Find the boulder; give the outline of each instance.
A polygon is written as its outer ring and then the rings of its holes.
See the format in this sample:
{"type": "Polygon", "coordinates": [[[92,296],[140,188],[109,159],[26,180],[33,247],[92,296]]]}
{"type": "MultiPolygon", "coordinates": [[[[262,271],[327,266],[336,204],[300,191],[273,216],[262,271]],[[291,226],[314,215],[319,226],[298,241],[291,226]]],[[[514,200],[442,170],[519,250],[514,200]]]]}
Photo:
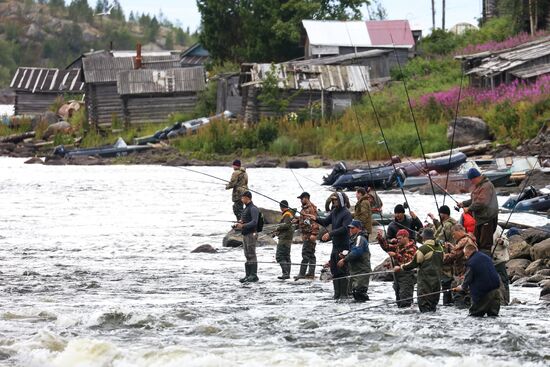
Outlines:
{"type": "Polygon", "coordinates": [[[44,164],[44,163],[41,158],[37,157],[33,157],[24,162],[26,164],[44,164]]]}
{"type": "Polygon", "coordinates": [[[520,235],[514,235],[509,238],[509,251],[510,259],[526,259],[531,260],[531,255],[530,251],[531,247],[520,235]]]}
{"type": "Polygon", "coordinates": [[[537,273],[538,271],[543,270],[548,268],[550,260],[548,259],[539,259],[534,261],[526,268],[525,269],[525,273],[528,275],[533,275],[537,273]]]}
{"type": "Polygon", "coordinates": [[[308,168],[309,166],[308,162],[305,160],[298,159],[294,159],[286,162],[286,168],[298,169],[301,168],[308,168]]]}
{"type": "Polygon", "coordinates": [[[43,136],[44,139],[48,139],[50,137],[59,133],[66,134],[70,132],[72,128],[70,124],[68,122],[64,121],[60,121],[49,126],[44,133],[43,136]]]}
{"type": "MultiPolygon", "coordinates": [[[[392,266],[391,265],[390,257],[387,257],[384,261],[375,267],[373,271],[374,272],[384,271],[391,270],[392,266]]],[[[376,274],[371,276],[371,280],[389,281],[393,281],[394,278],[392,273],[387,273],[383,274],[376,274]]]]}
{"type": "MultiPolygon", "coordinates": [[[[243,243],[242,234],[232,229],[225,236],[222,241],[222,247],[237,247],[242,246],[243,243]]],[[[264,231],[259,234],[258,237],[257,246],[261,247],[262,246],[271,246],[273,247],[277,245],[277,241],[270,236],[270,232],[275,228],[273,227],[269,228],[264,226],[264,231]]]]}
{"type": "Polygon", "coordinates": [[[533,245],[543,241],[549,238],[550,238],[550,233],[546,231],[540,230],[536,228],[528,228],[530,229],[523,230],[521,234],[521,235],[528,244],[533,245]]]}
{"type": "Polygon", "coordinates": [[[541,275],[534,275],[527,278],[527,282],[533,283],[537,283],[538,284],[542,281],[547,280],[545,279],[550,279],[550,277],[546,277],[541,275]]]}
{"type": "Polygon", "coordinates": [[[41,121],[45,122],[48,126],[56,123],[57,121],[58,123],[58,118],[56,114],[55,113],[51,111],[46,111],[41,117],[41,121]]]}
{"type": "Polygon", "coordinates": [[[259,209],[263,215],[264,219],[264,224],[277,224],[279,223],[281,218],[281,214],[280,210],[274,210],[263,208],[259,208],[259,209]]]}
{"type": "Polygon", "coordinates": [[[526,276],[526,274],[525,270],[529,265],[532,262],[526,259],[512,259],[507,262],[506,266],[508,274],[510,278],[514,278],[516,276],[522,277],[526,276]]]}
{"type": "Polygon", "coordinates": [[[550,259],[550,238],[531,246],[531,257],[533,260],[544,259],[550,259]]]}
{"type": "Polygon", "coordinates": [[[550,268],[546,268],[548,269],[543,269],[536,272],[535,274],[537,275],[550,276],[550,268]]]}
{"type": "Polygon", "coordinates": [[[198,247],[191,251],[191,253],[216,253],[217,251],[215,248],[208,244],[204,244],[199,246],[198,247]]]}
{"type": "Polygon", "coordinates": [[[453,130],[454,132],[454,142],[455,146],[463,146],[478,143],[485,140],[490,140],[492,137],[488,126],[481,118],[463,116],[456,118],[456,126],[454,119],[448,122],[447,137],[450,142],[453,136],[453,130]]]}
{"type": "Polygon", "coordinates": [[[253,165],[253,166],[258,168],[262,167],[267,168],[273,168],[277,167],[280,163],[280,159],[276,158],[259,158],[253,165]]]}

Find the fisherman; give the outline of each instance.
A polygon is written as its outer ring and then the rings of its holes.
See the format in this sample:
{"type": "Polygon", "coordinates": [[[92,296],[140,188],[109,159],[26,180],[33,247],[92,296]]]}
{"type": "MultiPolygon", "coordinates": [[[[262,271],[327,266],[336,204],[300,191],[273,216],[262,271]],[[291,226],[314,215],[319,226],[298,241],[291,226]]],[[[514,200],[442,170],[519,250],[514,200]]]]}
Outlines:
{"type": "Polygon", "coordinates": [[[475,245],[469,244],[464,247],[464,255],[467,260],[466,264],[467,268],[463,284],[453,289],[454,291],[466,290],[470,291],[473,302],[469,310],[469,316],[483,317],[486,313],[489,316],[498,316],[500,308],[500,296],[499,292],[500,278],[496,271],[491,258],[484,253],[478,250],[475,245]]]}
{"type": "MultiPolygon", "coordinates": [[[[474,234],[467,233],[465,229],[462,225],[457,223],[451,227],[451,233],[456,244],[452,246],[451,253],[444,253],[444,264],[452,266],[453,280],[452,287],[457,287],[463,280],[466,269],[466,260],[464,256],[464,248],[468,245],[476,246],[474,234]]],[[[469,294],[467,291],[462,290],[453,294],[453,302],[456,307],[461,308],[471,307],[471,300],[469,294]]]]}
{"type": "Polygon", "coordinates": [[[276,252],[276,261],[280,264],[282,271],[282,275],[277,278],[281,280],[290,279],[291,261],[290,253],[294,230],[292,222],[293,216],[294,216],[292,211],[289,207],[288,201],[282,200],[279,204],[282,215],[279,225],[277,227],[275,232],[278,237],[278,242],[276,252]]]}
{"type": "Polygon", "coordinates": [[[349,226],[350,246],[351,250],[347,253],[341,253],[338,255],[342,258],[337,263],[338,268],[342,268],[349,264],[349,269],[351,284],[352,295],[357,302],[369,301],[368,293],[367,295],[370,277],[369,275],[359,275],[372,272],[371,267],[367,233],[363,232],[363,226],[360,220],[354,219],[349,226]]]}
{"type": "MultiPolygon", "coordinates": [[[[451,245],[455,243],[451,229],[453,225],[458,222],[450,216],[450,207],[444,205],[439,208],[439,216],[442,222],[441,222],[431,213],[427,214],[432,220],[436,229],[434,236],[436,241],[442,245],[444,249],[444,253],[447,254],[451,252],[451,245]]],[[[453,301],[451,289],[453,280],[452,266],[448,264],[443,264],[441,276],[441,286],[442,290],[450,290],[443,293],[443,305],[452,305],[453,301]]]]}
{"type": "Polygon", "coordinates": [[[410,219],[405,213],[405,209],[403,205],[399,204],[394,207],[394,220],[389,224],[387,229],[386,238],[389,240],[396,238],[397,233],[400,229],[404,229],[408,230],[409,234],[409,238],[415,241],[416,239],[416,235],[423,227],[422,223],[413,211],[410,212],[410,219]]]}
{"type": "Polygon", "coordinates": [[[234,214],[237,219],[237,221],[241,220],[241,216],[243,211],[243,205],[241,199],[243,193],[248,190],[247,183],[248,185],[248,177],[245,168],[241,166],[241,160],[235,159],[232,164],[233,169],[233,173],[229,182],[226,186],[226,190],[233,189],[232,193],[233,209],[234,214]]]}
{"type": "Polygon", "coordinates": [[[243,239],[243,247],[246,260],[245,265],[246,276],[240,279],[240,283],[256,282],[259,280],[257,276],[257,270],[258,266],[256,254],[256,247],[258,236],[257,229],[260,213],[258,208],[252,203],[252,195],[250,191],[244,191],[241,197],[242,202],[245,206],[244,210],[242,214],[242,219],[234,227],[242,231],[243,239]]]}
{"type": "Polygon", "coordinates": [[[494,245],[492,251],[492,258],[497,272],[501,280],[500,290],[501,305],[508,305],[510,301],[509,278],[507,271],[506,264],[510,258],[509,253],[509,242],[508,237],[503,235],[503,229],[498,225],[493,238],[494,245]]]}
{"type": "MultiPolygon", "coordinates": [[[[402,229],[397,232],[396,238],[387,241],[383,236],[382,231],[378,231],[377,239],[382,249],[388,253],[392,266],[401,265],[408,263],[413,260],[417,251],[417,247],[413,241],[409,239],[409,233],[406,229],[402,229]]],[[[412,303],[413,293],[414,293],[415,275],[413,271],[402,271],[394,274],[394,281],[393,286],[395,293],[398,308],[410,307],[412,303]]]]}
{"type": "Polygon", "coordinates": [[[382,201],[376,191],[373,187],[368,186],[366,190],[371,204],[371,208],[373,213],[381,213],[383,205],[382,201]]]}
{"type": "Polygon", "coordinates": [[[332,209],[326,218],[320,218],[315,215],[308,215],[308,217],[325,227],[332,225],[332,230],[326,233],[322,236],[322,240],[326,242],[332,239],[332,249],[329,264],[333,277],[334,299],[346,298],[349,294],[347,274],[348,276],[348,270],[347,266],[339,268],[337,264],[340,258],[339,254],[346,250],[350,250],[349,232],[347,227],[352,221],[352,216],[346,205],[344,197],[341,191],[333,194],[331,198],[332,204],[332,209]]]}
{"type": "MultiPolygon", "coordinates": [[[[336,192],[338,192],[342,194],[344,198],[346,208],[350,209],[351,208],[351,204],[349,198],[342,188],[337,188],[336,192]]],[[[332,206],[331,206],[333,194],[332,194],[326,199],[325,204],[325,211],[328,212],[332,210],[332,206]]]]}
{"type": "Polygon", "coordinates": [[[491,250],[493,246],[493,235],[496,229],[498,222],[498,203],[494,186],[487,177],[483,176],[476,168],[469,168],[467,175],[468,178],[474,186],[470,200],[458,203],[458,206],[464,208],[464,212],[472,212],[476,222],[474,234],[480,251],[482,251],[489,256],[491,256],[491,250]]]}
{"type": "Polygon", "coordinates": [[[306,216],[311,215],[317,215],[317,208],[310,200],[310,195],[308,192],[304,192],[298,197],[301,201],[302,207],[299,219],[293,220],[297,222],[302,234],[302,239],[303,243],[302,248],[302,260],[299,272],[299,274],[293,278],[297,280],[305,278],[310,279],[314,279],[315,273],[316,256],[315,255],[316,242],[319,231],[319,225],[306,216]],[[309,272],[308,269],[308,264],[309,266],[309,272]]]}
{"type": "Polygon", "coordinates": [[[363,229],[366,233],[367,238],[372,232],[372,215],[371,206],[367,196],[367,193],[365,189],[361,187],[356,187],[356,194],[357,202],[354,209],[353,218],[359,220],[362,224],[363,229]]]}
{"type": "Polygon", "coordinates": [[[417,289],[418,305],[420,312],[435,312],[441,293],[431,294],[441,290],[441,282],[440,277],[443,260],[443,247],[435,242],[433,229],[429,228],[425,228],[422,233],[423,242],[422,246],[418,249],[412,261],[402,265],[394,267],[394,271],[397,273],[403,270],[411,270],[415,268],[419,268],[417,279],[417,289]]]}

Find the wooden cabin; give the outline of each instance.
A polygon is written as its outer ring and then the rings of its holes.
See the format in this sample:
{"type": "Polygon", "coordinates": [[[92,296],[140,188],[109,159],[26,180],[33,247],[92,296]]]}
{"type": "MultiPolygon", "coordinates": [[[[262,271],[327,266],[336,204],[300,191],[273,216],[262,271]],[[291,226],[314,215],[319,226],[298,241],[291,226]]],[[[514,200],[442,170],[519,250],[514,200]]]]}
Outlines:
{"type": "Polygon", "coordinates": [[[20,67],[16,70],[9,87],[15,91],[15,102],[14,111],[15,115],[26,115],[39,114],[47,112],[58,97],[62,97],[65,95],[71,95],[80,98],[84,91],[84,85],[80,79],[80,69],[76,69],[62,70],[54,68],[20,67]]]}
{"type": "Polygon", "coordinates": [[[114,121],[122,121],[124,117],[123,104],[117,89],[117,77],[120,72],[132,70],[137,68],[161,70],[179,67],[179,57],[174,55],[152,56],[140,56],[141,61],[138,66],[136,63],[136,57],[125,56],[121,57],[115,57],[110,53],[106,55],[101,54],[97,56],[85,57],[82,60],[83,73],[85,84],[85,99],[88,115],[88,119],[91,124],[104,125],[110,125],[114,121]]]}
{"type": "Polygon", "coordinates": [[[119,72],[117,76],[117,92],[120,96],[122,103],[122,114],[125,124],[153,123],[164,122],[168,119],[169,115],[175,113],[189,113],[194,110],[199,92],[205,89],[205,72],[203,67],[175,68],[162,70],[150,69],[129,70],[119,72]]]}
{"type": "Polygon", "coordinates": [[[289,99],[285,113],[296,112],[308,112],[313,113],[313,109],[320,111],[322,118],[341,112],[350,107],[353,102],[359,100],[370,87],[369,80],[369,70],[366,66],[352,65],[339,66],[335,65],[303,65],[295,66],[290,64],[252,64],[243,64],[241,68],[241,87],[242,101],[241,114],[247,122],[256,122],[262,117],[272,117],[278,113],[259,98],[264,81],[274,72],[277,80],[277,85],[282,92],[280,97],[289,99]]]}

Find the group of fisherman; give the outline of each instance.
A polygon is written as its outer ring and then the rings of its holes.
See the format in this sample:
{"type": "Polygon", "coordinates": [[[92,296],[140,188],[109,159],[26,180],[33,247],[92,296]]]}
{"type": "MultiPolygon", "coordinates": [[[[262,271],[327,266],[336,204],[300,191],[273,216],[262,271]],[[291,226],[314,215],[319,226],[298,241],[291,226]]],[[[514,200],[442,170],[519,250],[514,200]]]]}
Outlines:
{"type": "MultiPolygon", "coordinates": [[[[491,182],[476,169],[472,167],[467,175],[474,187],[469,200],[457,204],[464,212],[460,224],[451,217],[449,207],[443,204],[439,209],[438,218],[432,214],[433,226],[424,226],[413,211],[405,214],[406,205],[397,205],[394,209],[394,220],[389,224],[385,233],[377,231],[376,238],[381,247],[389,256],[388,267],[393,274],[396,302],[398,307],[410,307],[415,297],[421,312],[435,311],[443,292],[443,304],[469,308],[472,316],[498,316],[500,305],[509,302],[508,280],[505,263],[508,259],[507,241],[497,223],[498,207],[495,189],[491,182]],[[417,282],[417,297],[412,296],[417,282]]],[[[276,261],[280,264],[282,273],[278,278],[283,280],[290,279],[291,263],[290,252],[295,226],[300,229],[302,237],[302,259],[299,272],[293,279],[314,279],[316,264],[315,250],[318,238],[323,242],[332,241],[330,260],[324,265],[331,271],[335,299],[348,298],[351,294],[357,302],[369,301],[368,290],[370,277],[372,273],[368,236],[373,235],[373,217],[381,213],[382,203],[374,189],[359,187],[355,189],[357,201],[353,214],[349,210],[351,206],[346,194],[338,191],[330,195],[326,202],[327,216],[321,218],[307,191],[298,196],[301,206],[298,217],[286,200],[280,201],[281,219],[274,233],[278,238],[276,261]]],[[[225,189],[233,189],[233,210],[238,222],[233,226],[242,232],[245,261],[245,277],[239,280],[243,283],[258,282],[256,244],[258,236],[258,226],[261,216],[259,209],[253,204],[246,171],[237,159],[233,163],[234,172],[225,189]]]]}

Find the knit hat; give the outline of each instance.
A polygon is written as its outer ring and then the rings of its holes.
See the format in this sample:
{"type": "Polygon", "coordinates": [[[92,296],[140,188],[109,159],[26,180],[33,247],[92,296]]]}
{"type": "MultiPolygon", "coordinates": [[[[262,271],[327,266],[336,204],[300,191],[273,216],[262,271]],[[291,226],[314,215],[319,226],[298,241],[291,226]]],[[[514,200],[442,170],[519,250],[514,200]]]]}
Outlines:
{"type": "Polygon", "coordinates": [[[409,235],[409,232],[405,229],[401,229],[397,232],[396,237],[407,237],[408,239],[409,235]]]}
{"type": "Polygon", "coordinates": [[[252,197],[252,193],[250,191],[246,191],[240,196],[245,197],[247,197],[251,199],[252,197]]]}
{"type": "Polygon", "coordinates": [[[397,204],[399,205],[396,205],[394,209],[394,213],[405,213],[405,209],[403,205],[401,204],[397,204]]]}
{"type": "Polygon", "coordinates": [[[239,159],[235,159],[232,164],[234,166],[240,167],[241,165],[241,161],[239,159]]]}
{"type": "Polygon", "coordinates": [[[445,214],[450,216],[450,208],[446,205],[444,205],[439,208],[439,213],[441,214],[445,214]]]}
{"type": "Polygon", "coordinates": [[[481,176],[481,174],[478,169],[474,168],[470,168],[467,173],[467,178],[471,180],[477,177],[481,176]]]}
{"type": "Polygon", "coordinates": [[[280,200],[279,206],[280,204],[280,208],[288,209],[289,207],[288,201],[286,200],[282,200],[281,202],[280,200]]]}
{"type": "Polygon", "coordinates": [[[434,233],[433,229],[429,228],[424,228],[424,229],[421,235],[423,240],[427,240],[434,239],[434,233]]]}
{"type": "Polygon", "coordinates": [[[356,227],[355,228],[363,229],[362,221],[355,219],[348,225],[348,228],[356,227]]]}

